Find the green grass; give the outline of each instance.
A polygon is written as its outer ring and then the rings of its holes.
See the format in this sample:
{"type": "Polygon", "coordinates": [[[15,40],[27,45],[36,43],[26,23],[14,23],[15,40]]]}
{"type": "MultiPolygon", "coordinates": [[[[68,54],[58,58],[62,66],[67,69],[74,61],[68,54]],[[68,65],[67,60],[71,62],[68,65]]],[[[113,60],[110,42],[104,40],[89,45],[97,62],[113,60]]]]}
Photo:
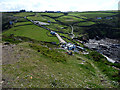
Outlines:
{"type": "Polygon", "coordinates": [[[21,12],[19,13],[13,14],[14,16],[19,17],[24,17],[30,15],[34,15],[34,13],[32,12],[21,12]]]}
{"type": "Polygon", "coordinates": [[[47,47],[44,47],[40,45],[34,44],[30,44],[30,47],[38,51],[42,54],[46,56],[46,57],[50,57],[54,62],[61,62],[65,63],[66,61],[65,55],[61,53],[60,53],[56,50],[51,50],[47,47]]]}
{"type": "MultiPolygon", "coordinates": [[[[10,86],[9,87],[15,88],[19,87],[20,88],[110,88],[117,87],[117,85],[113,85],[109,79],[101,73],[101,71],[99,72],[97,68],[94,67],[97,67],[92,65],[96,65],[91,60],[87,59],[83,56],[80,55],[68,56],[66,53],[65,56],[67,62],[65,63],[58,62],[54,62],[52,58],[43,54],[41,52],[45,50],[44,47],[40,46],[42,48],[38,48],[42,51],[40,52],[36,52],[39,50],[35,49],[32,49],[29,45],[29,43],[21,43],[16,46],[17,51],[22,55],[21,59],[17,62],[13,64],[5,65],[3,65],[3,72],[2,72],[4,77],[2,78],[8,78],[8,80],[6,84],[10,86]],[[19,51],[22,47],[23,51],[19,51]],[[105,82],[101,82],[101,80],[105,80],[105,82]],[[26,56],[30,56],[28,57],[24,57],[24,55],[26,56]],[[84,60],[85,62],[81,61],[84,60]],[[80,64],[83,63],[85,64],[80,64]],[[102,79],[101,77],[102,75],[102,79]],[[31,78],[32,76],[32,80],[31,78]],[[81,59],[78,59],[79,58],[81,59]]],[[[61,51],[59,53],[63,54],[66,52],[61,51]]],[[[52,52],[52,53],[54,58],[54,54],[52,52]]],[[[49,54],[51,53],[47,52],[45,53],[49,53],[49,54]]],[[[7,89],[7,86],[6,87],[7,89]]]]}
{"type": "Polygon", "coordinates": [[[89,22],[82,22],[78,23],[78,26],[89,26],[95,24],[95,22],[87,21],[89,22]]]}
{"type": "Polygon", "coordinates": [[[92,51],[88,54],[90,55],[87,55],[88,58],[94,61],[95,65],[100,69],[102,73],[106,74],[109,78],[110,79],[116,81],[120,81],[119,74],[119,70],[114,69],[112,66],[117,66],[119,69],[120,64],[112,64],[109,62],[108,62],[106,58],[97,52],[96,51],[92,51]]]}
{"type": "Polygon", "coordinates": [[[84,21],[83,19],[74,17],[72,16],[63,16],[59,18],[57,18],[57,19],[66,24],[71,24],[75,22],[84,21]]]}
{"type": "Polygon", "coordinates": [[[61,13],[40,13],[40,15],[47,15],[53,17],[55,17],[63,15],[65,14],[61,13]]]}
{"type": "Polygon", "coordinates": [[[28,21],[24,18],[18,18],[17,21],[20,22],[25,22],[28,21]]]}
{"type": "Polygon", "coordinates": [[[68,33],[71,32],[71,28],[64,25],[55,24],[51,23],[49,26],[45,26],[48,28],[54,31],[60,31],[64,33],[68,33]],[[65,29],[62,29],[63,28],[65,29]]]}
{"type": "Polygon", "coordinates": [[[29,25],[32,25],[32,23],[27,21],[28,22],[19,22],[14,24],[14,26],[17,26],[22,25],[20,26],[24,25],[23,26],[31,24],[29,25]]]}
{"type": "MultiPolygon", "coordinates": [[[[50,32],[27,21],[23,18],[18,18],[19,22],[15,23],[12,27],[7,30],[3,32],[3,42],[6,41],[16,44],[15,49],[17,50],[13,50],[15,55],[20,56],[19,60],[15,63],[11,64],[2,65],[3,71],[3,79],[4,77],[6,81],[7,79],[6,85],[9,85],[4,87],[9,88],[7,87],[16,88],[67,88],[115,88],[119,87],[118,83],[119,79],[118,73],[119,71],[112,67],[113,64],[108,63],[106,59],[100,54],[96,52],[92,52],[91,50],[87,50],[91,53],[87,55],[77,54],[79,53],[72,53],[75,55],[71,56],[66,54],[67,51],[62,49],[58,49],[59,46],[40,42],[40,41],[53,42],[59,43],[59,41],[56,36],[51,35],[50,32]],[[35,41],[31,43],[27,43],[30,41],[35,41]],[[23,41],[20,41],[21,37],[23,41]]],[[[85,19],[89,18],[102,17],[112,15],[114,15],[114,13],[98,13],[87,12],[83,13],[70,13],[67,15],[74,15],[72,16],[64,16],[57,18],[59,20],[64,23],[69,25],[74,23],[75,22],[84,21],[84,19],[80,19],[82,18],[86,18],[85,19]],[[78,16],[79,18],[74,17],[74,16],[78,16]]],[[[52,19],[48,17],[43,17],[40,15],[48,15],[52,17],[55,17],[63,15],[62,13],[37,13],[36,16],[29,16],[28,19],[41,21],[46,22],[49,20],[53,22],[56,22],[52,19]]],[[[95,24],[94,22],[89,21],[87,22],[82,22],[77,24],[79,25],[74,25],[74,31],[78,31],[73,33],[76,35],[81,35],[78,37],[82,36],[84,32],[84,28],[78,26],[87,26],[95,24]]],[[[52,23],[50,26],[45,26],[47,27],[54,31],[54,30],[66,32],[71,32],[71,28],[65,25],[60,25],[56,23],[52,23]],[[61,29],[61,27],[65,27],[65,29],[61,29]]],[[[22,17],[30,15],[32,15],[35,13],[18,13],[13,16],[22,17]]],[[[58,33],[59,35],[64,36],[69,38],[68,34],[64,34],[58,33]]],[[[63,39],[68,42],[73,42],[70,40],[68,40],[64,38],[63,39]]],[[[116,64],[115,66],[119,67],[120,66],[116,64]]],[[[83,46],[82,44],[79,45],[83,46]]]]}
{"type": "Polygon", "coordinates": [[[16,25],[22,25],[20,26],[19,26],[11,28],[8,30],[4,32],[3,31],[3,35],[7,35],[8,36],[12,34],[14,34],[14,36],[21,36],[26,37],[40,41],[54,42],[59,43],[59,40],[55,37],[51,37],[47,36],[47,34],[46,33],[50,31],[47,31],[47,30],[32,24],[31,22],[31,25],[23,25],[26,24],[30,24],[30,22],[22,22],[20,23],[16,23],[16,25]]]}
{"type": "Polygon", "coordinates": [[[81,16],[85,17],[90,18],[103,17],[115,15],[117,13],[109,13],[101,12],[103,13],[99,12],[81,12],[79,13],[69,13],[69,15],[81,16]]]}
{"type": "Polygon", "coordinates": [[[51,21],[52,22],[57,22],[53,19],[48,17],[43,16],[45,17],[40,16],[36,17],[38,16],[28,16],[30,17],[26,17],[31,20],[35,20],[45,22],[51,21]]]}

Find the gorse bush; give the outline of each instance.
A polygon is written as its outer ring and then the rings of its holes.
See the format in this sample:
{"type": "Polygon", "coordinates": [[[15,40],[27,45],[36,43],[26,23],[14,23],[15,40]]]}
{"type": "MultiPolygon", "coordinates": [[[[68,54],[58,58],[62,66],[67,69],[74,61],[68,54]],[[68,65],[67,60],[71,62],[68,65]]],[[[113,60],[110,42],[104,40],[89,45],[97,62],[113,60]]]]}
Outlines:
{"type": "Polygon", "coordinates": [[[62,63],[66,62],[66,58],[65,55],[55,50],[51,50],[47,47],[41,46],[42,45],[33,44],[29,44],[30,47],[36,50],[42,54],[46,56],[51,58],[54,62],[64,62],[62,63]]]}

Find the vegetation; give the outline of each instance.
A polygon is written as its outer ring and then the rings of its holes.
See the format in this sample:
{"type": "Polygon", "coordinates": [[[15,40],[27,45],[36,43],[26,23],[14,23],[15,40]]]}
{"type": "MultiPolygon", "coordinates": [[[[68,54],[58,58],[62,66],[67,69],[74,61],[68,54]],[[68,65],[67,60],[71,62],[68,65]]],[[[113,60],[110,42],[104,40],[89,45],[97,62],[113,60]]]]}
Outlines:
{"type": "Polygon", "coordinates": [[[117,63],[113,64],[107,61],[106,58],[97,52],[90,50],[87,47],[86,50],[89,54],[84,55],[82,51],[78,53],[73,51],[73,55],[68,55],[66,50],[59,48],[59,41],[55,35],[50,35],[50,30],[57,32],[65,41],[80,45],[80,46],[84,47],[84,45],[79,42],[74,40],[70,38],[70,34],[72,30],[71,27],[72,26],[74,30],[75,38],[84,41],[90,38],[95,38],[97,35],[101,38],[107,37],[112,38],[119,38],[120,31],[119,30],[119,26],[117,29],[117,12],[113,11],[102,11],[100,12],[79,12],[57,13],[49,13],[29,12],[3,13],[4,20],[3,25],[4,27],[2,35],[2,42],[8,42],[11,44],[4,46],[3,44],[3,49],[8,48],[6,57],[5,55],[2,66],[3,70],[3,75],[2,79],[4,88],[119,88],[120,79],[119,76],[119,70],[120,64],[117,63]],[[45,22],[51,21],[50,25],[44,26],[39,26],[35,25],[27,19],[40,21],[45,22]],[[113,19],[109,20],[105,18],[112,15],[113,19]],[[99,20],[95,17],[101,17],[104,19],[99,20]],[[13,21],[13,25],[10,25],[9,21],[13,21]],[[9,63],[11,59],[15,61],[10,63],[9,63]],[[9,58],[8,62],[5,57],[9,58]],[[106,24],[105,22],[110,22],[106,24]],[[6,64],[3,63],[6,61],[6,64]],[[28,17],[26,18],[23,17],[28,17]]]}
{"type": "Polygon", "coordinates": [[[115,66],[119,68],[120,64],[112,64],[106,60],[106,58],[97,52],[96,51],[92,51],[92,53],[91,51],[89,55],[86,55],[89,59],[94,60],[96,65],[97,65],[98,69],[99,67],[101,71],[109,77],[109,79],[117,81],[120,83],[119,72],[119,70],[116,70],[112,67],[110,66],[115,66]]]}
{"type": "MultiPolygon", "coordinates": [[[[102,73],[101,68],[100,71],[97,67],[97,62],[95,65],[95,62],[90,59],[88,59],[81,55],[69,56],[66,53],[63,58],[63,56],[60,55],[62,55],[64,51],[57,50],[57,53],[54,49],[52,53],[51,50],[44,46],[39,45],[25,42],[26,43],[21,43],[19,44],[15,47],[13,48],[16,48],[18,52],[14,51],[15,55],[19,53],[21,56],[21,58],[14,63],[13,64],[3,65],[3,79],[5,79],[5,83],[3,86],[7,88],[13,87],[14,88],[18,88],[16,87],[22,88],[26,87],[27,88],[46,88],[44,87],[51,88],[74,88],[72,87],[81,88],[111,88],[119,86],[117,85],[119,84],[115,81],[113,84],[111,80],[110,81],[107,77],[108,73],[106,76],[102,73]],[[63,61],[59,61],[59,60],[63,60],[63,61]],[[58,56],[59,58],[55,57],[58,56]],[[65,58],[66,61],[64,61],[65,58]],[[61,58],[63,59],[58,59],[61,58]]],[[[111,67],[106,66],[106,69],[111,68],[111,67]]],[[[114,73],[116,72],[111,72],[114,73]]]]}
{"type": "Polygon", "coordinates": [[[5,32],[3,32],[3,35],[11,36],[9,35],[14,34],[14,36],[21,36],[26,37],[37,40],[42,41],[50,42],[54,42],[58,43],[59,42],[57,38],[55,37],[50,37],[46,34],[48,31],[42,28],[32,24],[31,22],[19,22],[18,24],[17,22],[13,28],[11,28],[5,32]]]}
{"type": "Polygon", "coordinates": [[[34,44],[30,44],[30,48],[31,47],[39,52],[44,55],[51,58],[54,62],[64,62],[62,63],[66,62],[66,58],[65,58],[64,54],[59,53],[58,51],[52,49],[51,51],[48,47],[42,47],[44,46],[34,44]]]}
{"type": "Polygon", "coordinates": [[[74,23],[74,22],[85,21],[82,19],[71,16],[63,16],[57,19],[61,21],[65,24],[70,25],[74,23]]]}
{"type": "Polygon", "coordinates": [[[55,22],[55,20],[48,17],[43,16],[45,17],[40,16],[36,17],[38,16],[31,16],[27,17],[28,19],[33,20],[44,22],[49,22],[47,21],[55,22]]]}

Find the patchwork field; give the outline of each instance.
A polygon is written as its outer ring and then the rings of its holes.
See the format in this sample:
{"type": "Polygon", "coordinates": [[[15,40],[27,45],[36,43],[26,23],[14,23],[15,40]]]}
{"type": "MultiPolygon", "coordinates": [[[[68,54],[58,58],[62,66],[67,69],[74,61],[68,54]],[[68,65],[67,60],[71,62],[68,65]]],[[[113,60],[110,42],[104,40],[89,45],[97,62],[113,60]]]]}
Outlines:
{"type": "Polygon", "coordinates": [[[84,46],[82,42],[84,42],[91,38],[91,37],[96,38],[96,36],[101,37],[99,38],[106,37],[115,38],[119,38],[119,28],[116,28],[118,24],[117,23],[117,12],[113,11],[105,11],[101,12],[79,12],[57,13],[30,12],[14,13],[3,13],[3,21],[2,44],[3,56],[2,63],[2,82],[3,88],[89,88],[87,89],[96,88],[119,88],[120,80],[119,73],[119,69],[120,64],[113,64],[107,61],[107,60],[104,56],[93,50],[91,50],[84,46]],[[85,49],[85,51],[81,50],[78,52],[72,52],[72,55],[69,55],[67,50],[60,47],[60,42],[56,36],[51,34],[51,31],[58,33],[61,37],[64,40],[68,43],[70,42],[76,45],[79,45],[85,49]],[[49,25],[40,25],[32,23],[30,20],[43,22],[51,24],[49,25]],[[113,19],[107,21],[106,17],[112,17],[113,19]],[[95,17],[101,17],[104,19],[99,20],[95,17]],[[71,35],[74,34],[75,36],[72,40],[71,35]],[[13,22],[10,26],[9,21],[13,22]],[[108,32],[114,31],[112,34],[108,32]],[[110,22],[106,24],[105,22],[110,22]],[[73,34],[71,33],[73,29],[73,34]]]}

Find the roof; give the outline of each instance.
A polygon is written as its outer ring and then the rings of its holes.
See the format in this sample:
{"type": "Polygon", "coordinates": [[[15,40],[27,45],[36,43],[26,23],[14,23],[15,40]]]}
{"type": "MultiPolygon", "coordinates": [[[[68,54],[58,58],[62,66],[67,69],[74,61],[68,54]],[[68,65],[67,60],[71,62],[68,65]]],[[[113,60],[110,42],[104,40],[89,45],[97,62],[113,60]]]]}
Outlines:
{"type": "Polygon", "coordinates": [[[36,23],[37,25],[37,23],[41,25],[51,25],[48,23],[38,21],[34,21],[34,23],[36,23]]]}

